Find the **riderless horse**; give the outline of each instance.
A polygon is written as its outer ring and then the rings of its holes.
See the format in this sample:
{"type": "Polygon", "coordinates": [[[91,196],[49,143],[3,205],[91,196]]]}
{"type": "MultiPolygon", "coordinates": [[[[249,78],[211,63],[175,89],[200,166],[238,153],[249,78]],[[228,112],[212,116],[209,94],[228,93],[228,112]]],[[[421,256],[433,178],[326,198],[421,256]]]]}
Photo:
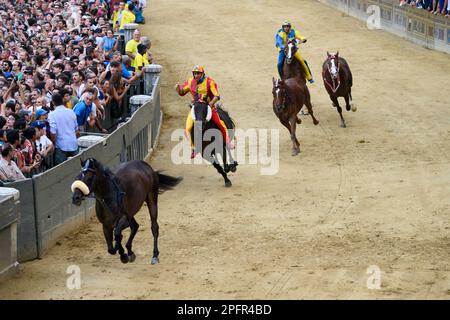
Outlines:
{"type": "Polygon", "coordinates": [[[342,109],[339,104],[338,97],[344,97],[346,104],[346,109],[348,112],[351,108],[353,112],[356,111],[356,106],[353,105],[352,100],[351,89],[353,82],[352,74],[346,60],[339,56],[339,51],[335,54],[331,54],[327,51],[327,58],[323,64],[322,72],[325,89],[327,90],[334,107],[336,107],[341,119],[341,127],[345,128],[346,124],[342,114],[342,109]]]}
{"type": "Polygon", "coordinates": [[[151,228],[154,240],[153,247],[153,255],[151,263],[155,264],[159,262],[158,238],[159,234],[159,228],[157,220],[158,214],[158,195],[176,186],[183,179],[179,177],[172,177],[153,170],[151,166],[144,161],[138,160],[131,161],[121,164],[115,174],[94,158],[90,158],[85,161],[80,160],[82,169],[72,185],[72,204],[79,206],[86,197],[92,197],[96,199],[95,209],[98,220],[102,223],[104,236],[107,244],[108,252],[113,255],[118,251],[122,263],[134,262],[136,257],[132,249],[132,242],[138,230],[139,226],[134,217],[145,201],[149,210],[151,221],[151,228]],[[131,230],[126,246],[128,255],[122,246],[122,231],[129,226],[131,230]],[[113,247],[113,235],[116,243],[113,247]]]}

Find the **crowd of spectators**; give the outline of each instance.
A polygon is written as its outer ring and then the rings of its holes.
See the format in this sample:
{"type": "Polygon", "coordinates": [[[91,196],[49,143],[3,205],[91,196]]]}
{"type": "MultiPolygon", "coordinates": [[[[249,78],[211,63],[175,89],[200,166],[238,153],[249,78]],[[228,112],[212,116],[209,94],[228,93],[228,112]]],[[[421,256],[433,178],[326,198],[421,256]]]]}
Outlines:
{"type": "Polygon", "coordinates": [[[141,77],[143,65],[152,63],[150,38],[142,37],[139,30],[134,31],[133,39],[126,43],[123,52],[118,51],[119,37],[123,37],[125,23],[144,23],[142,12],[145,2],[141,0],[126,1],[114,0],[0,0],[0,181],[16,180],[47,168],[50,162],[55,165],[78,153],[77,137],[86,129],[96,127],[100,132],[108,133],[108,128],[104,128],[105,110],[109,110],[112,118],[120,118],[123,112],[122,107],[123,99],[132,83],[141,77]]]}
{"type": "Polygon", "coordinates": [[[407,5],[415,7],[419,9],[423,9],[428,11],[433,14],[438,15],[442,15],[448,18],[450,17],[450,1],[448,0],[400,0],[400,6],[404,6],[407,5]]]}

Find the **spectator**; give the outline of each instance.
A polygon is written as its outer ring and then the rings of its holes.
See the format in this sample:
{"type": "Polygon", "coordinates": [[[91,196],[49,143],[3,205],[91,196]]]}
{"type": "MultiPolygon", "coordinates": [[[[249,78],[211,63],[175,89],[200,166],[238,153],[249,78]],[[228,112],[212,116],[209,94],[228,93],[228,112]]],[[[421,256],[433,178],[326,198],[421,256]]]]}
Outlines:
{"type": "Polygon", "coordinates": [[[17,77],[18,81],[22,81],[21,80],[23,76],[22,69],[22,63],[20,61],[16,60],[12,62],[12,71],[17,77]]]}
{"type": "Polygon", "coordinates": [[[4,182],[9,181],[23,180],[26,178],[13,160],[14,154],[14,149],[12,145],[8,143],[4,143],[1,147],[0,172],[0,180],[4,182]]]}
{"type": "MultiPolygon", "coordinates": [[[[79,7],[82,14],[77,28],[68,29],[66,22],[70,20],[70,10],[62,4],[61,0],[38,1],[28,0],[0,1],[0,114],[3,118],[0,129],[6,130],[19,129],[17,150],[21,149],[21,138],[28,149],[30,145],[23,137],[32,131],[27,129],[34,121],[41,120],[47,125],[47,137],[53,139],[48,119],[59,121],[62,114],[53,101],[53,95],[58,94],[63,95],[63,104],[70,109],[79,103],[80,96],[88,91],[94,94],[92,108],[96,127],[104,132],[101,121],[104,117],[104,107],[116,109],[115,118],[122,117],[121,104],[131,82],[140,77],[139,67],[137,72],[130,66],[131,62],[128,57],[122,60],[121,52],[117,51],[119,43],[114,32],[124,25],[141,18],[133,15],[134,10],[139,15],[144,1],[129,0],[129,6],[123,1],[119,4],[119,0],[71,0],[70,3],[79,7]],[[116,22],[111,28],[108,24],[109,20],[116,22]],[[119,63],[115,66],[111,68],[113,60],[119,63]],[[56,114],[55,120],[50,114],[56,114]]],[[[77,139],[67,140],[67,133],[58,126],[58,133],[54,144],[55,150],[59,143],[66,148],[68,140],[72,142],[77,139]]],[[[150,41],[142,37],[141,41],[147,48],[147,54],[141,55],[144,61],[149,57],[150,41]]],[[[132,54],[138,55],[136,44],[132,54]]],[[[78,148],[72,144],[73,150],[66,149],[63,151],[73,151],[78,148]]],[[[18,160],[18,167],[27,166],[18,160]]]]}
{"type": "Polygon", "coordinates": [[[45,122],[41,121],[36,121],[31,124],[31,126],[37,128],[37,139],[35,143],[37,152],[41,155],[42,159],[46,157],[53,152],[54,148],[53,144],[46,134],[46,126],[45,122]]]}
{"type": "Polygon", "coordinates": [[[72,88],[74,92],[75,94],[76,92],[77,97],[80,97],[81,94],[80,94],[79,90],[85,79],[84,74],[78,70],[75,70],[72,74],[72,88]]]}
{"type": "Polygon", "coordinates": [[[81,85],[79,89],[80,96],[82,96],[85,91],[85,90],[90,89],[96,87],[96,85],[97,77],[95,73],[89,73],[86,78],[86,81],[82,84],[81,85]]]}
{"type": "Polygon", "coordinates": [[[26,122],[27,126],[30,122],[31,124],[32,116],[32,111],[29,111],[25,109],[23,109],[18,112],[19,119],[20,118],[22,119],[26,122]]]}
{"type": "Polygon", "coordinates": [[[115,39],[114,34],[112,30],[108,30],[105,36],[102,38],[101,47],[104,51],[105,55],[106,54],[110,52],[115,51],[117,50],[118,42],[116,38],[115,39]]]}
{"type": "Polygon", "coordinates": [[[71,157],[75,156],[78,152],[77,136],[79,136],[79,133],[77,121],[77,117],[74,112],[74,111],[67,108],[63,105],[63,97],[58,93],[52,95],[52,102],[55,107],[55,110],[49,114],[49,119],[51,138],[55,146],[55,164],[59,164],[71,157]]]}
{"type": "Polygon", "coordinates": [[[6,131],[7,130],[1,129],[0,130],[0,147],[5,143],[7,142],[6,131]]]}
{"type": "Polygon", "coordinates": [[[133,38],[127,42],[125,50],[126,54],[129,56],[132,61],[131,62],[131,66],[134,67],[135,67],[135,59],[137,52],[137,47],[140,43],[140,39],[141,35],[140,31],[137,29],[133,32],[133,38]]]}
{"type": "Polygon", "coordinates": [[[134,13],[136,18],[135,22],[140,24],[145,23],[145,20],[143,16],[143,12],[144,4],[143,0],[136,0],[134,1],[135,5],[134,13]]]}
{"type": "Polygon", "coordinates": [[[7,121],[6,118],[5,118],[2,116],[0,116],[0,129],[3,129],[5,126],[7,121]]]}
{"type": "Polygon", "coordinates": [[[23,130],[23,135],[26,139],[23,144],[22,152],[24,156],[26,165],[32,165],[33,163],[37,163],[36,164],[35,168],[38,168],[40,164],[41,159],[40,154],[36,152],[35,143],[37,139],[37,129],[34,127],[30,126],[23,130]]]}
{"type": "Polygon", "coordinates": [[[38,110],[37,109],[35,116],[36,116],[36,120],[46,121],[48,118],[48,110],[44,109],[46,108],[42,108],[38,110]]]}
{"type": "Polygon", "coordinates": [[[14,114],[15,114],[16,110],[16,105],[15,100],[8,100],[5,107],[5,115],[8,116],[14,114]]]}
{"type": "Polygon", "coordinates": [[[402,6],[409,5],[415,7],[419,9],[424,9],[436,15],[437,14],[445,15],[447,18],[449,15],[450,10],[449,1],[447,0],[401,0],[399,5],[402,6]]]}
{"type": "Polygon", "coordinates": [[[14,128],[15,123],[16,119],[15,114],[10,114],[6,120],[6,129],[9,130],[13,130],[14,128]]]}
{"type": "Polygon", "coordinates": [[[144,66],[145,66],[146,62],[144,59],[145,54],[146,56],[147,51],[147,47],[143,44],[139,44],[137,48],[137,52],[138,51],[135,58],[135,70],[137,71],[141,71],[144,66]]]}
{"type": "MultiPolygon", "coordinates": [[[[122,70],[125,69],[131,76],[135,70],[135,68],[131,65],[132,63],[132,61],[128,55],[123,55],[122,58],[122,70]]],[[[124,77],[128,79],[129,77],[130,76],[126,77],[124,77]]],[[[122,76],[124,76],[123,74],[122,72],[122,76]]]]}
{"type": "Polygon", "coordinates": [[[22,147],[21,138],[25,137],[21,137],[18,130],[11,130],[7,132],[7,142],[12,145],[14,150],[13,159],[17,166],[21,171],[22,173],[27,174],[29,173],[39,165],[38,163],[34,163],[32,166],[26,164],[24,155],[21,151],[22,147]]]}
{"type": "Polygon", "coordinates": [[[90,92],[85,92],[82,97],[81,101],[76,105],[74,106],[73,110],[76,115],[78,127],[79,130],[83,132],[86,130],[86,123],[89,127],[93,127],[95,123],[96,113],[96,109],[93,103],[94,95],[90,92]]]}
{"type": "Polygon", "coordinates": [[[147,37],[143,36],[145,37],[141,37],[141,43],[145,45],[147,49],[147,54],[145,55],[144,56],[145,65],[149,64],[153,64],[153,56],[150,50],[151,48],[151,40],[147,37]]]}
{"type": "Polygon", "coordinates": [[[6,78],[6,79],[11,78],[15,75],[14,74],[12,71],[12,62],[8,60],[4,59],[2,65],[2,76],[6,78]]]}
{"type": "MultiPolygon", "coordinates": [[[[119,2],[114,2],[112,12],[113,30],[113,31],[117,31],[120,24],[119,23],[119,19],[120,13],[123,8],[121,10],[121,6],[122,4],[119,4],[119,2]]],[[[123,7],[124,7],[124,3],[123,3],[123,7]]]]}
{"type": "Polygon", "coordinates": [[[123,30],[123,28],[125,24],[134,23],[135,21],[135,16],[133,12],[135,7],[136,6],[132,3],[131,3],[123,10],[120,18],[120,25],[119,30],[123,30]]]}

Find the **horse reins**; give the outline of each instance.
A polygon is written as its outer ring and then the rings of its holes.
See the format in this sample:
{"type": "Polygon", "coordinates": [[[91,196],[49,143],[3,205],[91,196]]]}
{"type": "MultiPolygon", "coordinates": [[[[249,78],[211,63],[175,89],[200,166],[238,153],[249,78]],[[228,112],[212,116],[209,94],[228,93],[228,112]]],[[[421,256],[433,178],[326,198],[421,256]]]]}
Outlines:
{"type": "MultiPolygon", "coordinates": [[[[328,64],[327,62],[327,70],[330,75],[331,81],[332,79],[332,84],[331,84],[327,81],[325,71],[323,71],[323,78],[325,83],[332,91],[334,93],[337,91],[340,86],[340,63],[338,58],[337,61],[337,75],[338,73],[337,80],[337,85],[331,73],[329,62],[328,64]]],[[[337,58],[334,56],[331,57],[327,59],[328,62],[332,60],[332,58],[337,58]]]]}
{"type": "MultiPolygon", "coordinates": [[[[285,108],[287,107],[286,103],[289,103],[290,99],[290,97],[289,97],[287,89],[284,89],[284,95],[282,100],[282,104],[281,105],[285,108]]],[[[279,110],[280,112],[283,108],[280,110],[279,110]]],[[[277,88],[276,86],[275,88],[277,88]]]]}

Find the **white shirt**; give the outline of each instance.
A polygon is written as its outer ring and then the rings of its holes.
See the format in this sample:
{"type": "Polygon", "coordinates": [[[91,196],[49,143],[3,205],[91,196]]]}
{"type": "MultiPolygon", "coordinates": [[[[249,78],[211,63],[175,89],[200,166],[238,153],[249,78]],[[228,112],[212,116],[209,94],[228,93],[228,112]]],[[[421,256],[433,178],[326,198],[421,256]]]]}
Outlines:
{"type": "Polygon", "coordinates": [[[39,152],[44,152],[48,146],[52,145],[53,144],[49,138],[45,135],[44,135],[37,139],[35,143],[36,143],[36,147],[39,152]]]}
{"type": "Polygon", "coordinates": [[[77,117],[73,110],[69,109],[62,105],[55,107],[55,110],[49,113],[48,119],[50,126],[50,130],[52,134],[56,134],[56,147],[64,151],[69,152],[78,150],[78,144],[76,134],[77,129],[78,131],[77,117]]]}

